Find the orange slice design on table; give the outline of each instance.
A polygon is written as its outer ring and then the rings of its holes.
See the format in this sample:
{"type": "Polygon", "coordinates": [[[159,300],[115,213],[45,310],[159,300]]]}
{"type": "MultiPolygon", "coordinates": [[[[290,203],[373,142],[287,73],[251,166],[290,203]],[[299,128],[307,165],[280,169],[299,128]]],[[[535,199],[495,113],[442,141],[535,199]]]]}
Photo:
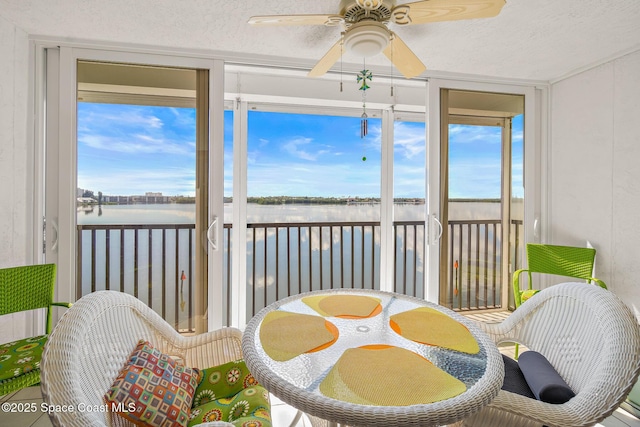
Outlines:
{"type": "Polygon", "coordinates": [[[336,327],[322,317],[281,311],[272,311],[265,315],[260,328],[260,338],[262,346],[267,355],[277,361],[287,361],[302,354],[320,350],[328,347],[338,339],[338,331],[336,327]]]}
{"type": "Polygon", "coordinates": [[[470,354],[477,354],[480,350],[477,341],[465,326],[443,313],[437,310],[427,307],[421,307],[415,309],[399,313],[391,316],[390,323],[391,328],[400,335],[410,340],[429,345],[437,346],[470,354]]]}
{"type": "Polygon", "coordinates": [[[462,394],[467,390],[464,383],[437,367],[421,356],[408,350],[393,346],[376,345],[347,349],[320,384],[320,391],[328,397],[356,404],[386,406],[404,406],[437,402],[462,394]]]}
{"type": "Polygon", "coordinates": [[[368,296],[354,295],[324,295],[319,296],[312,296],[303,298],[302,301],[319,313],[324,316],[329,317],[351,318],[352,319],[372,317],[380,313],[382,310],[380,303],[380,299],[368,296]]]}

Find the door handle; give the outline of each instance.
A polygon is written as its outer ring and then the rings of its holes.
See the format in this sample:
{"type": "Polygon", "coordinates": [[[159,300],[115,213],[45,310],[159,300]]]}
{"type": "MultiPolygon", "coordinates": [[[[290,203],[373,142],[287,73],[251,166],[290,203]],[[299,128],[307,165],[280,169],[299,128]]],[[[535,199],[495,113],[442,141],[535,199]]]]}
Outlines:
{"type": "Polygon", "coordinates": [[[52,227],[52,231],[56,233],[52,242],[51,249],[52,252],[56,252],[58,243],[59,233],[58,225],[56,220],[52,218],[51,223],[52,227]]]}
{"type": "Polygon", "coordinates": [[[218,221],[218,216],[214,216],[212,221],[207,231],[207,238],[208,242],[214,251],[218,251],[218,229],[217,225],[218,221]]]}
{"type": "Polygon", "coordinates": [[[433,222],[435,222],[438,226],[439,230],[437,234],[438,235],[431,238],[430,239],[430,244],[436,244],[439,240],[441,237],[443,232],[443,228],[442,224],[438,219],[435,214],[431,214],[432,223],[433,222]]]}

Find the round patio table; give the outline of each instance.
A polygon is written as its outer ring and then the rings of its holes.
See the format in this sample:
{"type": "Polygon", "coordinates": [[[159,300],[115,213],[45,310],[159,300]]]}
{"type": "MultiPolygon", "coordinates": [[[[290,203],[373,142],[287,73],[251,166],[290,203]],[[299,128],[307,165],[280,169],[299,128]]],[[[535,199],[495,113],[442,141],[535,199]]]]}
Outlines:
{"type": "Polygon", "coordinates": [[[256,379],[279,399],[308,414],[335,424],[354,426],[434,426],[455,423],[480,410],[496,396],[502,385],[504,373],[502,358],[495,344],[469,320],[451,310],[415,297],[373,290],[342,289],[304,293],[278,301],[261,310],[248,324],[243,336],[242,346],[245,362],[256,379]]]}

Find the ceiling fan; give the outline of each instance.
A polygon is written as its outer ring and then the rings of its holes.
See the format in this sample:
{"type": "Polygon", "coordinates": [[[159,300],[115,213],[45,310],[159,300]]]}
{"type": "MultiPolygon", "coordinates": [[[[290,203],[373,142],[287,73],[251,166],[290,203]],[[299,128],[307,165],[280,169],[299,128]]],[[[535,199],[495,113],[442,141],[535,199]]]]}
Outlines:
{"type": "Polygon", "coordinates": [[[308,25],[343,26],[341,37],[309,72],[309,76],[315,77],[323,75],[338,61],[346,50],[362,57],[369,57],[382,52],[406,78],[412,78],[425,71],[426,67],[397,34],[388,28],[389,22],[401,26],[456,20],[484,18],[496,16],[501,10],[507,0],[425,0],[401,4],[396,4],[396,0],[341,0],[339,14],[278,15],[266,16],[254,16],[249,19],[249,24],[259,26],[286,25],[308,25]]]}

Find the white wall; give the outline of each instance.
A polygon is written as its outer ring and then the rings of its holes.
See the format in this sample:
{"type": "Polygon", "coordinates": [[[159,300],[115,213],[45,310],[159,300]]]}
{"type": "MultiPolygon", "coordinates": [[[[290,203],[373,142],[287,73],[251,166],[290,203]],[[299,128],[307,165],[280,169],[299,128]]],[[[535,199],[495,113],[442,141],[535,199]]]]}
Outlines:
{"type": "MultiPolygon", "coordinates": [[[[29,198],[28,191],[28,169],[27,124],[28,82],[28,43],[27,34],[0,16],[0,268],[25,264],[28,259],[29,248],[27,238],[27,206],[29,198]]],[[[3,316],[0,322],[0,342],[5,342],[24,334],[24,315],[3,316]]]]}
{"type": "Polygon", "coordinates": [[[596,275],[607,283],[608,287],[629,305],[640,320],[640,50],[553,84],[551,88],[551,126],[549,176],[549,244],[585,245],[588,239],[597,250],[596,275]]]}

